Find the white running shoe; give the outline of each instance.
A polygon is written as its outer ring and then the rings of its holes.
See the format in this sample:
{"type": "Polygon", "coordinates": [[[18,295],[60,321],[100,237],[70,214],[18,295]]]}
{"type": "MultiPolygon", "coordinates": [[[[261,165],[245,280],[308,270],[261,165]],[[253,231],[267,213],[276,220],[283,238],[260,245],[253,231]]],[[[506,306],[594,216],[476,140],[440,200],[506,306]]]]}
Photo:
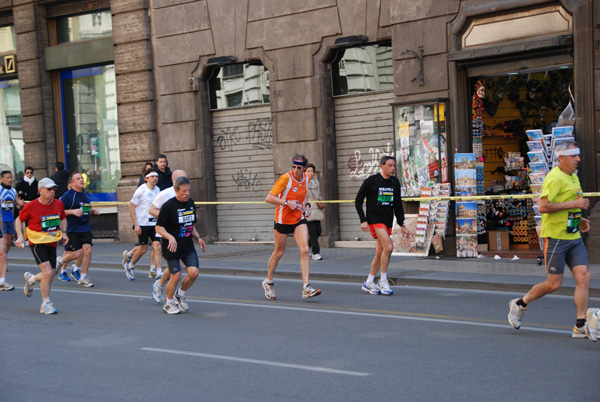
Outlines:
{"type": "Polygon", "coordinates": [[[161,279],[163,275],[163,270],[161,268],[157,268],[156,271],[156,277],[154,278],[158,279],[161,279]]]}
{"type": "Polygon", "coordinates": [[[128,255],[128,250],[124,250],[122,254],[123,258],[122,259],[122,264],[125,269],[125,265],[131,261],[132,257],[128,255]]]}
{"type": "Polygon", "coordinates": [[[135,280],[135,268],[131,268],[130,265],[130,263],[126,263],[124,266],[125,272],[126,277],[130,280],[133,281],[135,280]]]}
{"type": "Polygon", "coordinates": [[[390,288],[388,280],[380,280],[378,284],[376,285],[379,290],[381,294],[386,295],[391,295],[393,294],[393,290],[390,288]]]}
{"type": "Polygon", "coordinates": [[[58,256],[56,259],[56,270],[59,271],[63,268],[63,261],[62,256],[58,256]]]}
{"type": "Polygon", "coordinates": [[[311,259],[315,261],[321,260],[324,258],[319,254],[313,254],[311,258],[311,259]]]}
{"type": "Polygon", "coordinates": [[[515,329],[519,329],[521,325],[521,321],[525,314],[526,310],[527,309],[515,304],[520,299],[516,298],[509,302],[509,306],[508,321],[515,329]]]}
{"type": "Polygon", "coordinates": [[[596,308],[588,308],[586,312],[586,319],[585,332],[589,340],[596,342],[600,335],[600,309],[596,308]]]}
{"type": "Polygon", "coordinates": [[[45,314],[55,314],[58,312],[57,311],[54,307],[52,302],[46,302],[48,303],[43,303],[41,306],[40,313],[45,314]]]}
{"type": "Polygon", "coordinates": [[[27,297],[31,297],[35,282],[34,283],[30,283],[30,279],[33,275],[29,272],[25,272],[24,274],[25,284],[24,288],[24,292],[27,297]]]}
{"type": "Polygon", "coordinates": [[[149,271],[148,272],[148,277],[151,278],[156,278],[157,274],[156,269],[155,267],[150,267],[149,271]]]}
{"type": "Polygon", "coordinates": [[[14,286],[11,284],[7,282],[4,282],[0,283],[0,291],[10,291],[14,289],[14,286]]]}
{"type": "Polygon", "coordinates": [[[86,277],[81,277],[78,281],[78,286],[82,286],[87,288],[92,287],[95,285],[86,277]]]}
{"type": "Polygon", "coordinates": [[[174,302],[164,304],[163,309],[167,314],[179,314],[181,311],[178,306],[176,301],[172,301],[174,302]]]}
{"type": "Polygon", "coordinates": [[[187,312],[189,308],[189,304],[185,301],[185,296],[181,296],[176,293],[175,298],[176,301],[179,308],[182,312],[187,312]]]}
{"type": "Polygon", "coordinates": [[[160,287],[160,280],[157,279],[153,284],[153,288],[152,295],[153,300],[158,303],[164,303],[164,288],[160,287]]]}
{"type": "Polygon", "coordinates": [[[373,295],[377,295],[381,293],[377,286],[374,282],[366,282],[366,280],[363,284],[361,289],[366,292],[373,295]]]}
{"type": "Polygon", "coordinates": [[[314,289],[310,284],[306,284],[308,285],[302,290],[302,298],[310,298],[315,297],[321,294],[321,290],[319,289],[314,289]]]}
{"type": "Polygon", "coordinates": [[[269,284],[266,279],[262,281],[262,286],[265,292],[265,297],[270,300],[276,300],[276,296],[274,290],[274,284],[269,284]]]}

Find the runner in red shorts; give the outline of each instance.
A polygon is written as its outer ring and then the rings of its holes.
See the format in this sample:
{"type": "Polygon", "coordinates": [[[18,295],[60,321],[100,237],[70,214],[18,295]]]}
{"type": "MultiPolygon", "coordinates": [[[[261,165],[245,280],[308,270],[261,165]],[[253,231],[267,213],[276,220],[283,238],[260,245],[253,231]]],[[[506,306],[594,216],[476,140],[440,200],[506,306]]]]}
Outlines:
{"type": "Polygon", "coordinates": [[[394,214],[404,236],[408,236],[409,232],[404,225],[404,212],[401,200],[400,181],[394,176],[396,165],[395,159],[390,156],[383,156],[380,162],[381,168],[380,173],[371,176],[366,179],[359,190],[355,200],[355,206],[361,222],[361,229],[365,232],[369,231],[377,243],[375,255],[371,265],[371,270],[366,281],[362,284],[362,290],[371,294],[393,295],[387,276],[387,270],[393,247],[393,243],[391,238],[394,214]],[[375,276],[381,268],[381,276],[378,284],[374,283],[375,276]],[[366,217],[363,209],[363,203],[366,197],[366,217]]]}

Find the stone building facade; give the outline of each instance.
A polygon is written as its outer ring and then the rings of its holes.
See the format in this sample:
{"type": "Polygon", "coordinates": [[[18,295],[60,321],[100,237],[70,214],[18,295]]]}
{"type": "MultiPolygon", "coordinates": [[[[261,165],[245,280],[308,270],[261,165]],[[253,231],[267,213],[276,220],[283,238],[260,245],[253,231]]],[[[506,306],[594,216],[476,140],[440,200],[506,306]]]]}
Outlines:
{"type": "MultiPolygon", "coordinates": [[[[160,153],[167,155],[171,168],[184,168],[191,179],[195,201],[219,201],[223,204],[200,206],[199,231],[209,240],[269,240],[272,208],[260,204],[278,175],[288,170],[293,154],[305,154],[317,167],[324,199],[350,199],[366,175],[376,172],[379,156],[396,153],[394,106],[436,102],[444,104],[447,162],[455,152],[471,152],[471,77],[564,66],[572,68],[577,139],[582,146],[584,172],[580,176],[584,191],[598,192],[600,108],[600,51],[596,45],[600,37],[600,2],[593,0],[424,0],[419,2],[400,0],[248,0],[126,0],[56,1],[8,0],[0,2],[0,23],[14,26],[21,101],[25,163],[50,174],[55,161],[68,160],[65,144],[65,125],[56,108],[61,102],[59,74],[66,69],[114,65],[118,127],[119,176],[115,191],[117,201],[128,201],[135,188],[142,164],[160,153]],[[336,94],[336,68],[346,75],[345,83],[351,87],[352,69],[348,60],[340,67],[340,57],[349,50],[369,45],[389,47],[389,53],[382,50],[377,75],[381,86],[354,93],[336,94]],[[268,76],[267,96],[253,98],[251,88],[242,95],[258,102],[239,107],[219,108],[210,102],[218,90],[222,99],[236,100],[234,91],[228,94],[223,69],[236,64],[264,67],[261,80],[268,76]],[[98,10],[109,10],[112,21],[111,35],[58,45],[52,33],[59,17],[89,13],[98,10]],[[233,201],[253,201],[257,203],[236,205],[233,201]],[[218,76],[220,88],[213,85],[218,76]]],[[[323,241],[331,246],[337,240],[368,239],[362,235],[352,203],[328,204],[323,241]]],[[[120,239],[133,240],[126,206],[118,206],[120,239]]],[[[600,243],[600,206],[591,213],[595,224],[589,243],[600,243]]],[[[81,137],[93,144],[96,136],[81,137]]],[[[449,163],[449,181],[454,175],[449,163]]]]}

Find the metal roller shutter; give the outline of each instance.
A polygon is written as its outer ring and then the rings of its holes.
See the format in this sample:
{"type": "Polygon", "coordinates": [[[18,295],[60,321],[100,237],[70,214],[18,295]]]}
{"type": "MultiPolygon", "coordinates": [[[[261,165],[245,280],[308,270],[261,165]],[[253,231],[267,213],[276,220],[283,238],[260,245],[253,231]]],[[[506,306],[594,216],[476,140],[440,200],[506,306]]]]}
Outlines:
{"type": "Polygon", "coordinates": [[[274,207],[263,202],[274,182],[274,169],[272,151],[272,120],[270,107],[255,107],[214,111],[212,115],[216,182],[216,200],[220,202],[235,201],[258,201],[262,204],[231,204],[217,205],[218,241],[226,241],[232,239],[236,241],[273,241],[273,233],[274,207]]]}
{"type": "MultiPolygon", "coordinates": [[[[390,105],[394,98],[393,92],[341,97],[334,99],[337,152],[339,197],[345,200],[354,200],[357,192],[365,178],[379,172],[379,159],[385,155],[395,155],[393,124],[393,111],[390,105]]],[[[340,214],[340,240],[345,241],[358,239],[365,240],[373,240],[369,233],[363,232],[360,228],[360,222],[353,203],[342,203],[339,208],[340,214]]]]}

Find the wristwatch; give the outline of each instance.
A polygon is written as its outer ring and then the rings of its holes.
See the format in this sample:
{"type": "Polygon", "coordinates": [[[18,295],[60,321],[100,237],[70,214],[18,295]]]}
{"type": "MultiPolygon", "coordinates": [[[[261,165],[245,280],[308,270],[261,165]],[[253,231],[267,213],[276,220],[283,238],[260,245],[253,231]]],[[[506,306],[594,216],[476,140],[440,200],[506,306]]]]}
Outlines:
{"type": "Polygon", "coordinates": [[[285,199],[284,206],[287,206],[288,204],[288,200],[286,200],[285,199]]]}

